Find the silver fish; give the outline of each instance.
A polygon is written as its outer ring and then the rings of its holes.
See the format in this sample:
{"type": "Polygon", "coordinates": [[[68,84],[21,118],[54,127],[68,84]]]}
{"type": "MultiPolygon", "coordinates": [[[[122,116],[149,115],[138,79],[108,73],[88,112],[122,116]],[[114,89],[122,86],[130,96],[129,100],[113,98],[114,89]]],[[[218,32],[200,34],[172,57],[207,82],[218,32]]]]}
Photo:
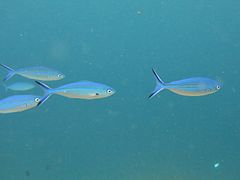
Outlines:
{"type": "Polygon", "coordinates": [[[168,83],[163,82],[162,80],[154,69],[152,69],[154,76],[156,80],[156,84],[155,88],[151,94],[150,93],[149,98],[151,98],[158,94],[161,91],[165,89],[167,89],[177,94],[185,96],[202,96],[214,93],[218,91],[222,88],[222,83],[219,82],[205,77],[195,77],[179,80],[168,83]]]}
{"type": "Polygon", "coordinates": [[[33,89],[35,86],[33,83],[25,82],[18,82],[8,85],[4,85],[6,90],[21,91],[25,91],[33,89]]]}
{"type": "Polygon", "coordinates": [[[13,95],[15,96],[11,96],[4,99],[0,100],[0,113],[12,113],[24,111],[30,109],[31,109],[37,106],[41,99],[41,97],[40,96],[32,95],[13,95]]]}
{"type": "Polygon", "coordinates": [[[42,98],[40,104],[39,102],[39,106],[41,104],[49,98],[52,94],[56,94],[67,97],[71,98],[86,99],[98,99],[107,97],[113,95],[115,92],[116,91],[112,88],[106,85],[99,83],[88,81],[84,81],[76,82],[64,85],[53,89],[41,82],[37,81],[35,82],[42,87],[45,92],[45,96],[42,98]]]}
{"type": "Polygon", "coordinates": [[[46,81],[51,81],[63,79],[65,76],[64,74],[59,72],[59,71],[49,68],[41,66],[31,67],[22,68],[15,70],[3,64],[0,64],[2,67],[6,68],[9,72],[7,75],[3,80],[3,81],[7,81],[8,80],[16,74],[17,74],[26,78],[30,79],[46,81]]]}

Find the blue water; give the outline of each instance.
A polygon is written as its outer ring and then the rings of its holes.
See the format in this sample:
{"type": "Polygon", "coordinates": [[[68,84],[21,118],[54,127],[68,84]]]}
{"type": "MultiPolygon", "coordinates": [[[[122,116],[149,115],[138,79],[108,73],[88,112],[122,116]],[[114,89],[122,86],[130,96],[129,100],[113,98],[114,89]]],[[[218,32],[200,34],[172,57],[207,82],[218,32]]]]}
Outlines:
{"type": "MultiPolygon", "coordinates": [[[[125,1],[103,0],[73,0],[43,1],[39,0],[9,1],[0,0],[0,61],[14,68],[40,65],[53,68],[66,73],[66,79],[59,81],[46,83],[53,88],[71,82],[82,80],[89,80],[103,83],[112,86],[118,92],[110,98],[89,101],[65,98],[55,95],[40,107],[20,113],[0,115],[0,180],[7,180],[198,180],[240,180],[240,161],[240,103],[239,63],[240,55],[240,1],[234,0],[202,0],[198,1],[182,0],[151,0],[125,1]],[[153,66],[164,81],[168,82],[194,76],[205,76],[224,82],[224,87],[217,93],[202,97],[188,97],[180,96],[168,91],[163,91],[151,100],[146,99],[156,84],[151,71],[153,66]],[[213,166],[219,162],[218,168],[213,166]]],[[[0,98],[20,93],[7,92],[1,87],[0,98]]],[[[31,93],[43,95],[41,88],[32,91],[31,93]]],[[[14,82],[23,79],[16,76],[9,81],[14,82]]],[[[0,77],[4,78],[6,71],[2,67],[0,77]]]]}

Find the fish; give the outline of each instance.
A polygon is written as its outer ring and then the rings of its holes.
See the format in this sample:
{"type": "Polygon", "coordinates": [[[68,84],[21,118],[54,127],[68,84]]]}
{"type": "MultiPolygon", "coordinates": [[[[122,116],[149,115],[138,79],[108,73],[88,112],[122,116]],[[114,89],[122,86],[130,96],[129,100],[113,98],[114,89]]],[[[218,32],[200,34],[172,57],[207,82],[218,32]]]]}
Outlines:
{"type": "Polygon", "coordinates": [[[3,80],[4,82],[8,80],[16,74],[29,79],[45,81],[51,81],[60,80],[64,78],[65,76],[64,74],[56,70],[49,68],[41,66],[29,67],[22,68],[15,70],[3,64],[0,64],[0,66],[1,66],[8,70],[8,73],[3,80]]]}
{"type": "Polygon", "coordinates": [[[94,99],[98,99],[108,97],[112,95],[116,92],[113,88],[103,84],[95,82],[87,81],[74,82],[69,84],[64,85],[57,88],[52,89],[47,85],[41,82],[37,81],[34,81],[44,90],[45,94],[39,103],[38,106],[40,105],[48,99],[51,95],[56,94],[70,98],[85,99],[89,99],[87,100],[94,99]]]}
{"type": "Polygon", "coordinates": [[[25,82],[18,82],[8,85],[4,85],[4,86],[6,90],[21,91],[25,91],[33,89],[35,86],[33,83],[25,82]]]}
{"type": "Polygon", "coordinates": [[[33,108],[37,106],[41,99],[41,97],[36,95],[13,95],[15,96],[10,96],[6,98],[0,100],[0,113],[13,113],[25,111],[33,108]]]}
{"type": "Polygon", "coordinates": [[[201,96],[208,95],[214,93],[218,91],[222,88],[222,83],[212,79],[204,77],[195,77],[179,80],[168,83],[163,82],[163,81],[154,69],[152,69],[152,71],[156,80],[156,84],[155,88],[149,96],[148,98],[150,99],[157,95],[160,92],[165,89],[169,90],[179,95],[188,96],[201,96]]]}

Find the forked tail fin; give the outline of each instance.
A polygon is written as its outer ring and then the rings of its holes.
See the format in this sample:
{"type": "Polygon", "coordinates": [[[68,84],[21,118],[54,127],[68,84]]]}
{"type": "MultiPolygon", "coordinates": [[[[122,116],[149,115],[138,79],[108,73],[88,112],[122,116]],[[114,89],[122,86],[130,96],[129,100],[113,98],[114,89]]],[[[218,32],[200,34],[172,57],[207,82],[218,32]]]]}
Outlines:
{"type": "Polygon", "coordinates": [[[162,80],[153,68],[152,71],[156,80],[156,84],[155,88],[149,96],[148,98],[151,99],[152,98],[165,88],[164,82],[162,80]]]}
{"type": "Polygon", "coordinates": [[[8,70],[8,74],[5,76],[3,80],[4,82],[8,80],[13,76],[15,75],[15,70],[14,70],[11,68],[3,64],[0,64],[1,66],[8,70]]]}
{"type": "Polygon", "coordinates": [[[35,81],[43,90],[45,94],[44,95],[39,102],[37,106],[39,106],[45,102],[52,94],[51,90],[53,89],[51,88],[45,84],[39,81],[35,81]]]}

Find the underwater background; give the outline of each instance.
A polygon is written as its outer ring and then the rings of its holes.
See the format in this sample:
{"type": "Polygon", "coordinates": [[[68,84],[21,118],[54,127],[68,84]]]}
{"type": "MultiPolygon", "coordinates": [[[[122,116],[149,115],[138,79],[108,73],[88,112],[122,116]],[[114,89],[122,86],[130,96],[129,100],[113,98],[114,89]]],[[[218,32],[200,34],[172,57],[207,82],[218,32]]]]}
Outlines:
{"type": "MultiPolygon", "coordinates": [[[[240,68],[240,1],[234,0],[181,0],[141,0],[135,1],[125,0],[121,1],[107,0],[58,0],[52,1],[30,0],[14,0],[10,1],[0,0],[0,62],[16,69],[18,68],[39,65],[54,68],[64,73],[67,78],[54,82],[46,82],[51,88],[75,81],[88,80],[104,83],[114,88],[117,92],[111,97],[99,100],[86,100],[70,99],[55,95],[39,107],[20,113],[0,114],[0,180],[167,180],[240,180],[240,161],[240,93],[240,68]],[[155,86],[155,81],[150,68],[155,68],[164,81],[168,82],[194,76],[205,76],[221,81],[224,85],[220,91],[212,95],[201,97],[186,97],[177,95],[167,90],[160,93],[151,100],[146,99],[155,86]]],[[[0,95],[1,99],[14,94],[34,94],[43,95],[42,89],[37,88],[29,92],[17,93],[5,90],[1,83],[0,95]]],[[[3,78],[7,73],[5,69],[0,68],[0,77],[3,78]]],[[[15,75],[8,83],[24,79],[15,75]]]]}

